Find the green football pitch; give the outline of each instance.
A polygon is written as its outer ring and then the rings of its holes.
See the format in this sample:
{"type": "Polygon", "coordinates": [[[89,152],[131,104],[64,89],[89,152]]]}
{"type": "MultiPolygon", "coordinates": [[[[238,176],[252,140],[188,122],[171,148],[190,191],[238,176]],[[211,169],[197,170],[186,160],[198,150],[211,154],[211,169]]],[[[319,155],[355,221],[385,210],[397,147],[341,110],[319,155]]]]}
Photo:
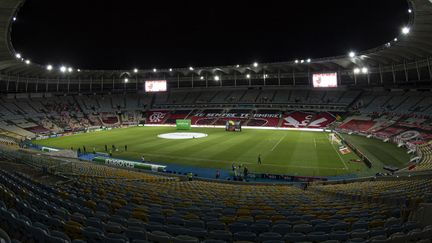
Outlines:
{"type": "Polygon", "coordinates": [[[113,157],[134,160],[140,160],[143,155],[147,161],[160,162],[166,164],[171,163],[190,166],[224,169],[230,170],[232,162],[244,164],[251,172],[283,174],[306,176],[332,176],[348,174],[369,175],[382,171],[382,165],[388,165],[403,166],[409,159],[404,150],[390,144],[385,144],[381,141],[365,138],[349,137],[352,143],[357,144],[367,151],[377,164],[371,169],[367,168],[364,163],[354,162],[358,157],[353,153],[344,155],[339,152],[339,146],[335,143],[330,142],[328,133],[320,132],[291,131],[277,130],[259,130],[245,129],[241,132],[227,132],[223,129],[213,128],[193,128],[191,132],[207,133],[208,137],[183,140],[174,140],[159,138],[159,134],[178,132],[174,127],[135,127],[123,129],[117,129],[106,131],[87,133],[36,141],[34,143],[46,146],[70,149],[71,147],[75,150],[80,147],[86,146],[87,152],[93,151],[93,147],[99,152],[105,152],[105,144],[109,150],[113,144],[119,149],[113,152],[113,157]],[[262,164],[258,166],[257,159],[261,153],[262,164]],[[382,157],[382,149],[379,148],[385,145],[386,154],[382,157]],[[128,145],[128,150],[124,151],[124,145],[128,145]]]}

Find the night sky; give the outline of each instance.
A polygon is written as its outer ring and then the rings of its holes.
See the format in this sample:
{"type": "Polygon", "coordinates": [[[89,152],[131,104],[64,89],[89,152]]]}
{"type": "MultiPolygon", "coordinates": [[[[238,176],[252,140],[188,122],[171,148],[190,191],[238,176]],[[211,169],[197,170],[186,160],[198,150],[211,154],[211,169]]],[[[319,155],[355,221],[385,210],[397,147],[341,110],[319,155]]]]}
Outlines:
{"type": "Polygon", "coordinates": [[[399,35],[401,29],[408,21],[408,6],[406,0],[329,0],[325,1],[311,0],[290,1],[272,0],[261,1],[231,0],[205,1],[179,0],[175,1],[161,0],[156,1],[140,0],[78,0],[70,1],[48,0],[27,0],[17,17],[12,29],[12,42],[17,51],[38,64],[70,65],[76,68],[89,69],[130,69],[137,67],[142,69],[188,67],[246,64],[256,61],[265,62],[291,61],[297,58],[315,58],[339,55],[344,55],[350,50],[363,50],[381,45],[399,35]]]}

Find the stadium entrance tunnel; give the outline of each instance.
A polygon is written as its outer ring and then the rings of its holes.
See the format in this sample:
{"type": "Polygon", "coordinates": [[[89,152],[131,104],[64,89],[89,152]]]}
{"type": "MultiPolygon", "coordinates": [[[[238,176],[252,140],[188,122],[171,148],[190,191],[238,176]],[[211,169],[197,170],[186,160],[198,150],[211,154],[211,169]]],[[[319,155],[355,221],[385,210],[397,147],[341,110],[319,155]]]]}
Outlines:
{"type": "Polygon", "coordinates": [[[171,133],[159,134],[158,136],[159,138],[168,139],[188,139],[203,138],[208,136],[208,134],[202,133],[184,132],[174,132],[176,133],[171,133]]]}

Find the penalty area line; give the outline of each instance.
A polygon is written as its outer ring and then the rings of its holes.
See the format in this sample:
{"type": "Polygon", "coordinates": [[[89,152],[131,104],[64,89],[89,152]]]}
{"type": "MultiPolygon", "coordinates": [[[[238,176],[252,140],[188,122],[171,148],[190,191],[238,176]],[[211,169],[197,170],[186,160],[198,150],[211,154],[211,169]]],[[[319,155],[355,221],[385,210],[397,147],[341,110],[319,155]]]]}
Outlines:
{"type": "Polygon", "coordinates": [[[280,143],[287,135],[287,133],[282,137],[280,139],[273,147],[270,151],[274,151],[274,150],[280,143]]]}

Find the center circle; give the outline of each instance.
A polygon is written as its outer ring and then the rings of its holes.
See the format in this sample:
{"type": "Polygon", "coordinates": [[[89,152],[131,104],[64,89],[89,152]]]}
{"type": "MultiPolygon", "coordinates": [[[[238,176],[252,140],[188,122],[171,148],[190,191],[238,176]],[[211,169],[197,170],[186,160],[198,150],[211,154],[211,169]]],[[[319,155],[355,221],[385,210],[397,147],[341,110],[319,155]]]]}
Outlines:
{"type": "Polygon", "coordinates": [[[174,132],[176,133],[171,133],[159,134],[158,136],[159,138],[168,139],[186,139],[203,138],[208,136],[208,135],[204,133],[183,132],[182,132],[174,132]]]}

